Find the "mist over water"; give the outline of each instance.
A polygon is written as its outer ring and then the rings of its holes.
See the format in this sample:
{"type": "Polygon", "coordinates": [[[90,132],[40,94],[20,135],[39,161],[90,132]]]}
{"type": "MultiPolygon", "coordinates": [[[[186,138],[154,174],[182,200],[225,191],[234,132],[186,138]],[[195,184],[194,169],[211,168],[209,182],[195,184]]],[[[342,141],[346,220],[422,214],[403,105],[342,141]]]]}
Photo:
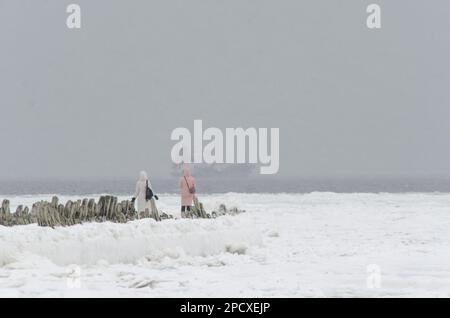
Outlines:
{"type": "MultiPolygon", "coordinates": [[[[446,178],[323,178],[270,178],[257,176],[238,179],[237,177],[229,178],[197,178],[198,187],[198,193],[202,194],[235,192],[246,193],[294,193],[327,192],[347,193],[364,192],[370,193],[385,192],[395,193],[410,192],[450,192],[450,179],[446,178]]],[[[133,195],[136,180],[129,178],[91,178],[87,179],[39,179],[27,180],[23,179],[9,180],[0,180],[0,196],[15,195],[54,194],[71,195],[101,194],[105,193],[119,195],[133,195]]],[[[151,178],[152,184],[156,193],[178,193],[178,177],[170,178],[151,178]]]]}

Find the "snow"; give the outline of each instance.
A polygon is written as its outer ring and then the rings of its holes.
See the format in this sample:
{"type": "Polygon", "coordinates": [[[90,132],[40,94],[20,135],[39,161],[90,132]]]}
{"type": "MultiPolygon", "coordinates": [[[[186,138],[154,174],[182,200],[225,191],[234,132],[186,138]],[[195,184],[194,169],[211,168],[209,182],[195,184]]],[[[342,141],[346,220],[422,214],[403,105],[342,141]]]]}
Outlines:
{"type": "MultiPolygon", "coordinates": [[[[210,297],[363,297],[450,296],[450,194],[444,193],[373,194],[367,193],[342,194],[332,193],[288,194],[245,194],[230,193],[201,196],[207,210],[216,207],[221,203],[237,206],[246,210],[243,214],[210,220],[183,220],[179,219],[156,222],[152,220],[137,220],[126,224],[92,223],[63,228],[50,229],[32,225],[12,227],[0,227],[0,297],[210,297]],[[371,272],[375,268],[380,274],[371,272]]],[[[178,215],[178,196],[167,194],[161,196],[158,206],[168,212],[178,215]]],[[[49,196],[22,196],[10,198],[13,210],[19,204],[28,204],[43,199],[49,200],[49,196]]],[[[77,198],[66,196],[61,201],[77,198]]]]}

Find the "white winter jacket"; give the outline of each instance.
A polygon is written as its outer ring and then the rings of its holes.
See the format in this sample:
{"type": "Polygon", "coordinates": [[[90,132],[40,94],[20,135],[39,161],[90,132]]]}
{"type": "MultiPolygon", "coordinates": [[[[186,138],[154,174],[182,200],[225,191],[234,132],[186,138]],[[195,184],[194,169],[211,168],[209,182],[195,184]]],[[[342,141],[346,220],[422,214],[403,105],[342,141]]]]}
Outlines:
{"type": "Polygon", "coordinates": [[[140,177],[136,184],[136,188],[134,196],[136,198],[137,206],[137,211],[139,212],[143,212],[147,209],[151,212],[152,212],[151,201],[146,201],[146,183],[148,180],[148,185],[152,190],[152,185],[148,179],[147,174],[147,173],[143,171],[140,173],[140,177]]]}

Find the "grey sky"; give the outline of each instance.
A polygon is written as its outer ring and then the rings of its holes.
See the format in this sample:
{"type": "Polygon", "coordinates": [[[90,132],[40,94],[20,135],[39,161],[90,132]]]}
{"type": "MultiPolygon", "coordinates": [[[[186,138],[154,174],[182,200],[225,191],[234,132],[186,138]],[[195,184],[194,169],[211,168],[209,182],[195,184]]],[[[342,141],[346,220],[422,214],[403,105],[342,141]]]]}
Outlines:
{"type": "Polygon", "coordinates": [[[444,0],[424,1],[317,1],[212,0],[166,1],[44,1],[0,0],[0,178],[24,177],[133,176],[143,168],[154,176],[164,176],[170,169],[171,131],[178,126],[192,128],[194,119],[203,119],[204,127],[280,127],[280,175],[311,176],[450,176],[450,94],[449,62],[450,50],[450,3],[444,0]],[[71,3],[80,3],[82,11],[82,30],[67,30],[65,7],[71,3]],[[366,5],[377,2],[382,8],[382,30],[366,29],[366,5]]]}

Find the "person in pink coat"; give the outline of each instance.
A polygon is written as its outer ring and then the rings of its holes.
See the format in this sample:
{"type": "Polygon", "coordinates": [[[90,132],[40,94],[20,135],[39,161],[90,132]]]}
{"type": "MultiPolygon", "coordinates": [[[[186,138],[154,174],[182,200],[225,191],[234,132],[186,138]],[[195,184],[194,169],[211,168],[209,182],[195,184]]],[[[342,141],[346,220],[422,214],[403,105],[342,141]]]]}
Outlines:
{"type": "Polygon", "coordinates": [[[181,216],[184,217],[186,216],[186,212],[190,212],[191,210],[193,199],[195,194],[196,182],[195,178],[191,176],[189,167],[185,166],[183,169],[183,174],[179,181],[179,185],[181,197],[181,216]]]}

